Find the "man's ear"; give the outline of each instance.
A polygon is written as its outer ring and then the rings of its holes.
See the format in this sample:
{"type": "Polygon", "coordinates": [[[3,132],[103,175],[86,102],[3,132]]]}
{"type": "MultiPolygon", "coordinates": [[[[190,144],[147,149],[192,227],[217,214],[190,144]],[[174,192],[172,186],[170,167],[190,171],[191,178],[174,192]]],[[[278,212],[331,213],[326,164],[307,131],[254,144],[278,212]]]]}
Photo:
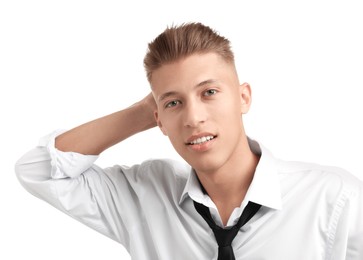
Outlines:
{"type": "Polygon", "coordinates": [[[157,111],[154,111],[154,116],[155,120],[157,123],[157,124],[164,135],[167,136],[167,134],[164,128],[163,127],[163,126],[159,118],[158,113],[157,111]]]}
{"type": "Polygon", "coordinates": [[[251,88],[249,84],[248,83],[244,83],[240,85],[240,89],[241,105],[241,112],[242,114],[246,114],[249,110],[251,105],[252,100],[251,93],[251,88]]]}

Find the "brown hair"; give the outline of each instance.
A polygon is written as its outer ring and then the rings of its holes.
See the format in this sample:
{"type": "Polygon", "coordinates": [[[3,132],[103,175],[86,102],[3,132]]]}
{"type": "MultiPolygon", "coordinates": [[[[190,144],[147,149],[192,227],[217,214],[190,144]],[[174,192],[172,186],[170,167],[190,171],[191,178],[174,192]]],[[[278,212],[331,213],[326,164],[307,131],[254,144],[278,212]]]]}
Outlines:
{"type": "Polygon", "coordinates": [[[170,63],[182,58],[198,53],[204,53],[213,52],[221,56],[225,61],[233,63],[234,61],[234,56],[230,45],[230,41],[217,33],[216,31],[200,23],[188,23],[178,26],[173,26],[169,27],[152,41],[148,45],[148,50],[144,59],[144,65],[147,75],[147,79],[151,82],[152,73],[166,63],[170,63]]]}

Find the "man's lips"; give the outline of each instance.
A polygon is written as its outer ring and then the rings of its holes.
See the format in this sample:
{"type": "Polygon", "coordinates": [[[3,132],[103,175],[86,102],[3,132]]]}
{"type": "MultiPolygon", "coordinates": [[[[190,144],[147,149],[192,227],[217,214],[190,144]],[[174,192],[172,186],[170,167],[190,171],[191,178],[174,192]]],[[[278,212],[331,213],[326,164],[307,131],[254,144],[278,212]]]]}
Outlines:
{"type": "Polygon", "coordinates": [[[193,135],[187,139],[186,145],[199,145],[211,140],[217,137],[216,135],[209,133],[199,133],[201,134],[193,135]]]}

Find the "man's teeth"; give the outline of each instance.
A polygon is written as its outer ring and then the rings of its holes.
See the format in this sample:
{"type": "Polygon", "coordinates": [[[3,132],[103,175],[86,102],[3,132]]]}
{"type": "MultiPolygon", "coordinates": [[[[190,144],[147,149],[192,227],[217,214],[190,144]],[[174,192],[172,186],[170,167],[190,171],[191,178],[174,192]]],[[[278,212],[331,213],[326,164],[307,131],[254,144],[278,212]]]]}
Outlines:
{"type": "Polygon", "coordinates": [[[205,137],[197,138],[197,139],[192,141],[192,142],[189,143],[193,145],[197,144],[200,144],[208,141],[213,139],[215,137],[211,136],[203,136],[205,137]]]}

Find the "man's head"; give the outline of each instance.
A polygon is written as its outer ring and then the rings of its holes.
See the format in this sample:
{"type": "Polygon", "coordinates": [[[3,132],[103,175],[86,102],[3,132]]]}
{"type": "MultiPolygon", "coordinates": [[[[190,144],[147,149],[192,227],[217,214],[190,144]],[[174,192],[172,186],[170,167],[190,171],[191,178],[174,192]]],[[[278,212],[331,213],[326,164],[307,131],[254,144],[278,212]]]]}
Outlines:
{"type": "Polygon", "coordinates": [[[150,82],[154,71],[162,66],[162,65],[176,61],[194,54],[216,53],[228,63],[234,63],[234,57],[229,40],[221,36],[215,31],[208,27],[200,23],[189,23],[179,26],[175,26],[168,28],[156,38],[148,45],[148,51],[144,59],[144,64],[149,82],[150,82]]]}
{"type": "Polygon", "coordinates": [[[157,106],[155,117],[159,127],[164,134],[168,136],[175,149],[197,172],[214,172],[222,167],[233,168],[235,163],[239,161],[248,148],[243,126],[241,115],[248,112],[250,104],[250,88],[248,84],[240,84],[235,67],[233,57],[228,40],[219,36],[209,28],[199,24],[189,24],[167,30],[149,45],[151,49],[147,55],[145,64],[149,75],[149,79],[157,106]]]}

